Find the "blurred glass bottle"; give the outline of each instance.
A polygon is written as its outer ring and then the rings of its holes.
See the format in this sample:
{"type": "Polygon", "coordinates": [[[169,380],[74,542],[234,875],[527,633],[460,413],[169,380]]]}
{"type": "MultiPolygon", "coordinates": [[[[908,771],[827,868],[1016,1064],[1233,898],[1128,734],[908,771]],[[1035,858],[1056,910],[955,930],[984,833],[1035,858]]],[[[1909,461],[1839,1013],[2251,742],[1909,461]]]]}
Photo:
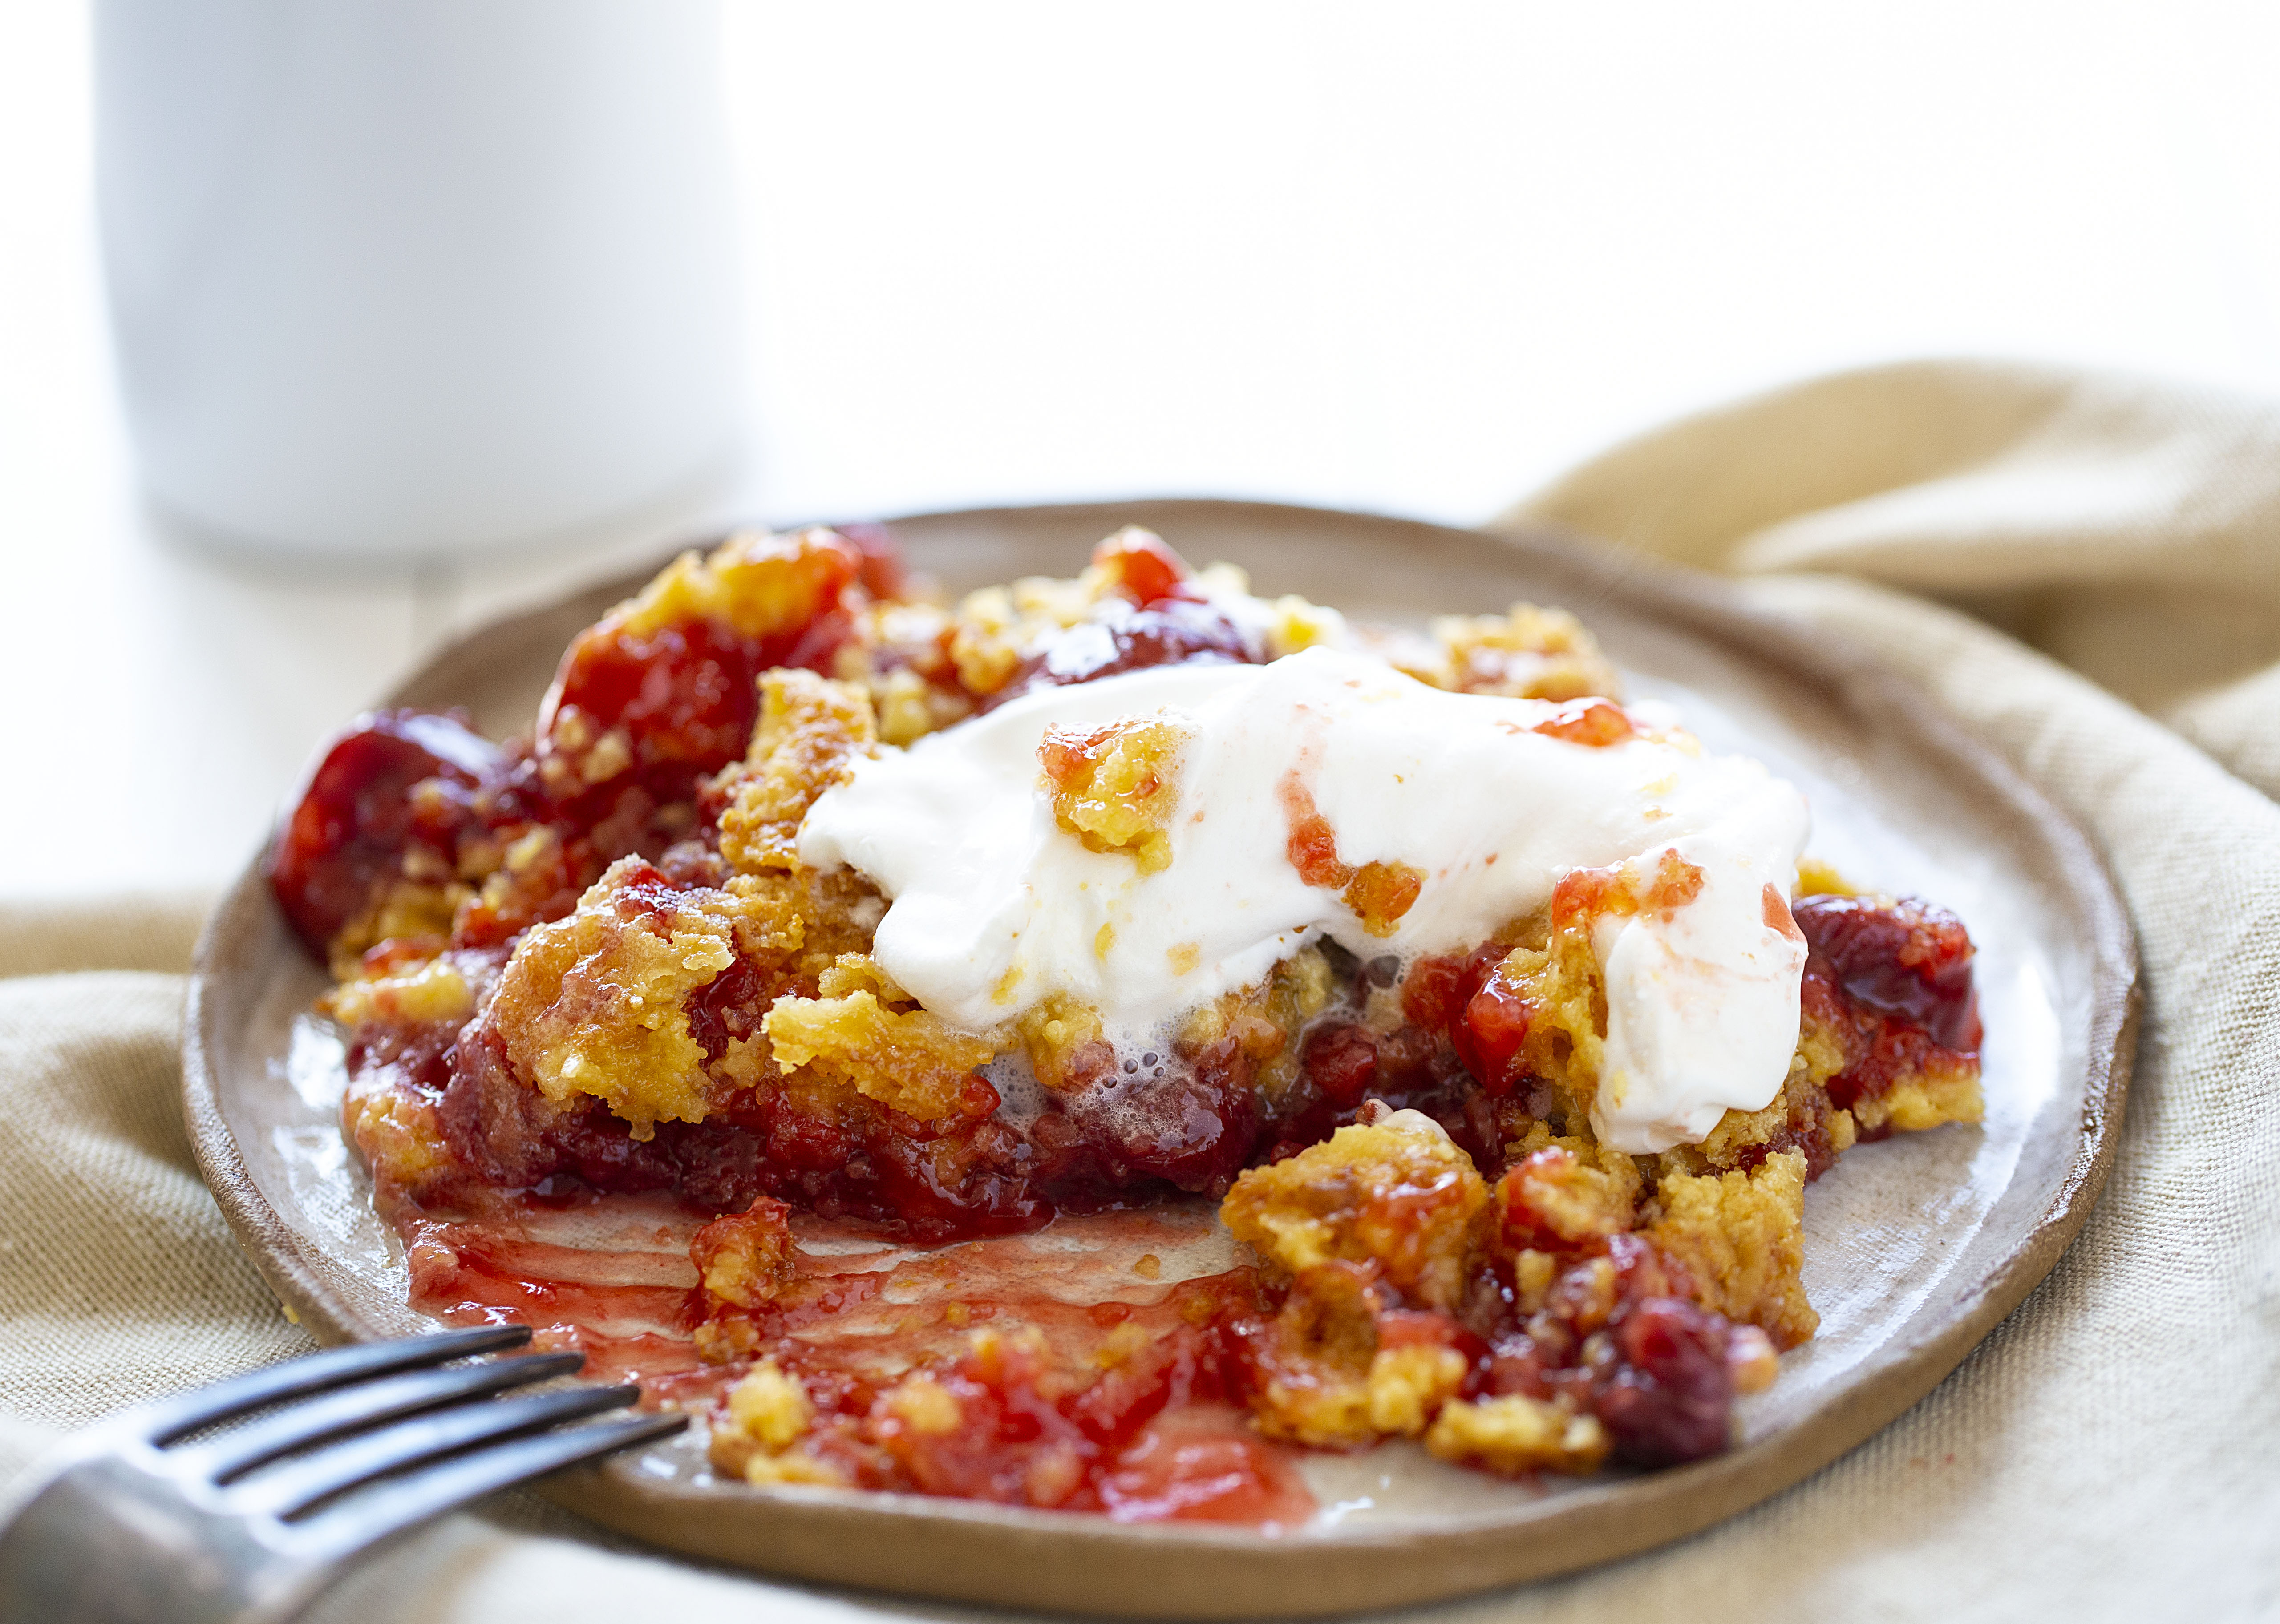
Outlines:
{"type": "Polygon", "coordinates": [[[371,558],[428,556],[662,518],[727,480],[743,435],[734,187],[720,84],[718,0],[96,0],[98,207],[125,405],[144,482],[160,505],[218,536],[269,550],[371,558]]]}

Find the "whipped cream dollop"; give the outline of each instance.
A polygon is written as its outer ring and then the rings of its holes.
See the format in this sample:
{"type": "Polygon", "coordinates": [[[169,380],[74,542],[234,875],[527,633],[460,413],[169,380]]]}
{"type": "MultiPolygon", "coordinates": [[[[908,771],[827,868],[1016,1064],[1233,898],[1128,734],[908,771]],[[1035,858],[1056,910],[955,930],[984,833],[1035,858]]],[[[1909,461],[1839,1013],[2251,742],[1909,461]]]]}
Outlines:
{"type": "Polygon", "coordinates": [[[1252,984],[1309,941],[1326,935],[1363,958],[1467,951],[1547,902],[1563,875],[1629,863],[1650,879],[1668,851],[1700,870],[1701,883],[1680,906],[1598,919],[1592,945],[1606,974],[1608,1020],[1593,1127],[1605,1143],[1636,1154],[1700,1140],[1728,1108],[1761,1110],[1781,1089],[1798,1038],[1804,945],[1785,912],[1809,820],[1801,794],[1747,758],[1707,756],[1683,733],[1652,733],[1595,746],[1532,731],[1560,711],[1550,703],[1439,691],[1367,655],[1321,646],[1267,665],[1183,664],[1031,692],[981,716],[854,765],[851,779],[818,799],[801,828],[800,856],[820,868],[851,865],[890,898],[873,948],[882,967],[935,1013],[976,1034],[996,1031],[1055,993],[1096,1007],[1121,1047],[1221,993],[1252,984]],[[1044,734],[1160,715],[1182,728],[1166,864],[1151,873],[1120,851],[1094,851],[1056,821],[1038,757],[1044,734]],[[1303,878],[1290,854],[1294,783],[1333,835],[1341,865],[1402,864],[1422,877],[1390,935],[1371,935],[1337,889],[1303,878]]]}

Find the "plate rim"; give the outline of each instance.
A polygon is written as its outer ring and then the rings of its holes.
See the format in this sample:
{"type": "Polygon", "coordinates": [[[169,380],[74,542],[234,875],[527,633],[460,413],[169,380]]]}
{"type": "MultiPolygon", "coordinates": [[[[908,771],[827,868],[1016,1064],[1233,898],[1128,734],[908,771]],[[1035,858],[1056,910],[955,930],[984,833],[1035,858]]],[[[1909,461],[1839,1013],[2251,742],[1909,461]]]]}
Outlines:
{"type": "MultiPolygon", "coordinates": [[[[2102,854],[2068,813],[1920,688],[1860,650],[1833,644],[1804,621],[1745,601],[1732,581],[1681,565],[1624,556],[1621,577],[1608,576],[1605,550],[1548,526],[1496,532],[1357,511],[1215,498],[1148,496],[1116,501],[991,506],[908,514],[884,523],[1141,522],[1209,515],[1352,527],[1498,548],[1589,578],[1656,620],[1835,687],[1882,726],[1898,725],[2002,799],[2006,814],[2030,825],[2089,920],[2091,992],[2083,1104],[2066,1172],[2030,1229],[1926,1332],[1874,1350],[1874,1366],[1798,1422],[1708,1460],[1641,1476],[1601,1480],[1545,1504],[1448,1514],[1425,1528],[1311,1529],[1277,1535],[1199,1524],[1119,1524],[1103,1517],[914,1496],[665,1482],[605,1466],[564,1473],[537,1490],[565,1507],[682,1554],[738,1563],[771,1574],[961,1600],[1124,1616],[1239,1617],[1343,1612],[1419,1602],[1567,1573],[1668,1543],[1709,1528],[1806,1478],[1883,1429],[1946,1376],[2050,1272],[2089,1218],[2117,1151],[2142,998],[2134,932],[2102,854]],[[908,1555],[882,1563],[834,1557],[842,1543],[866,1544],[885,1517],[983,1543],[975,1560],[914,1567],[908,1555]],[[1121,1596],[1102,1594],[1097,1564],[1113,1551],[1142,1558],[1155,1585],[1121,1596]],[[766,1505],[775,1536],[727,1549],[710,1526],[766,1505]],[[1483,1535],[1525,1532],[1509,1549],[1482,1556],[1483,1535]],[[1336,1553],[1334,1589],[1314,1582],[1336,1553]]],[[[290,1226],[258,1190],[223,1110],[224,1082],[211,1031],[232,947],[277,925],[258,853],[210,916],[195,951],[181,1027],[185,1120],[199,1167],[241,1246],[298,1323],[327,1344],[358,1338],[360,1327],[310,1266],[290,1226]]],[[[486,621],[434,651],[379,704],[416,703],[489,646],[557,617],[571,604],[627,595],[654,566],[565,592],[486,621]]]]}

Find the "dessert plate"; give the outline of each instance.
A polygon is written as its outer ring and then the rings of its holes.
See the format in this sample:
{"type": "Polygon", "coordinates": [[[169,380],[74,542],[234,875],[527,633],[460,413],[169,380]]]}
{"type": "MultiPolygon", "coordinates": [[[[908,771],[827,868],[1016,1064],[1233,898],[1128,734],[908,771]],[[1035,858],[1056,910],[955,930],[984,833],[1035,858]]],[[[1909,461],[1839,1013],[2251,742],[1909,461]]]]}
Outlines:
{"type": "MultiPolygon", "coordinates": [[[[1807,1194],[1805,1281],[1823,1321],[1768,1391],[1742,1402],[1739,1442],[1724,1456],[1665,1472],[1533,1484],[1447,1468],[1406,1443],[1306,1463],[1319,1511],[1305,1524],[1272,1532],[1190,1523],[1120,1524],[1103,1517],[951,1500],[717,1481],[688,1438],[552,1480],[543,1492],[610,1527],[685,1553],[801,1578],[1062,1612],[1207,1618],[1331,1612],[1415,1602],[1583,1567],[1691,1534],[1796,1482],[1881,1428],[1937,1382],[2053,1266],[2095,1201],[2114,1146],[2131,1051],[2137,964],[2125,914],[2094,850],[2064,815],[1913,689],[1807,630],[1745,610],[1715,579],[1584,550],[1550,535],[1507,537],[1349,513],[1215,501],[1149,501],[926,515],[893,524],[913,564],[953,589],[1073,569],[1098,538],[1127,521],[1154,527],[1190,559],[1242,564],[1265,595],[1296,592],[1368,620],[1417,622],[1430,613],[1500,612],[1519,597],[1573,609],[1592,628],[1639,696],[1671,699],[1710,749],[1753,753],[1807,792],[1816,820],[1811,850],[1865,887],[1929,896],[1961,916],[1979,946],[1986,1120],[1855,1148],[1807,1194]]],[[[242,1243],[299,1320],[327,1342],[402,1334],[424,1323],[406,1306],[405,1266],[338,1130],[339,1048],[306,1011],[326,984],[250,868],[207,927],[190,984],[184,1054],[187,1114],[205,1176],[242,1243]]],[[[489,627],[443,652],[389,697],[392,704],[464,707],[494,737],[525,727],[569,637],[647,579],[646,571],[489,627]]]]}

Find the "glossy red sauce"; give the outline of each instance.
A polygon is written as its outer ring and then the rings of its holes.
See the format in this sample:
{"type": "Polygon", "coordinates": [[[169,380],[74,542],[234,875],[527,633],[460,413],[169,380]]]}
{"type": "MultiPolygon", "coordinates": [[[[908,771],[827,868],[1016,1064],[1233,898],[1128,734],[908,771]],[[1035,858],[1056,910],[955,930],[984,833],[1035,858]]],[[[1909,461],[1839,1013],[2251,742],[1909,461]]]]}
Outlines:
{"type": "Polygon", "coordinates": [[[1166,1284],[1146,1277],[1209,1233],[1209,1212],[1128,1212],[1067,1221],[1045,1234],[916,1251],[805,1220],[795,1277],[754,1319],[757,1341],[733,1362],[706,1364],[693,1335],[706,1305],[688,1252],[696,1220],[656,1199],[607,1197],[568,1212],[509,1198],[487,1216],[444,1218],[399,1206],[416,1308],[450,1323],[528,1323],[540,1347],[583,1351],[589,1379],[640,1382],[646,1405],[705,1409],[765,1356],[819,1396],[815,1449],[862,1486],[1101,1512],[1118,1520],[1206,1520],[1292,1528],[1315,1509],[1287,1450],[1261,1439],[1229,1393],[1218,1325],[1230,1307],[1255,1302],[1258,1282],[1244,1268],[1166,1284]],[[880,1425],[881,1395],[921,1367],[959,1399],[964,1424],[948,1435],[920,1435],[880,1425]],[[974,1334],[989,1328],[1002,1335],[978,1347],[974,1334]],[[1099,1373],[1072,1386],[1069,1369],[1099,1373]]]}
{"type": "Polygon", "coordinates": [[[1973,981],[1974,947],[1960,920],[1944,909],[1911,898],[1887,904],[1860,897],[1815,896],[1799,898],[1793,910],[1797,926],[1807,943],[1814,972],[1835,982],[1854,1004],[1921,1028],[1930,1042],[1952,1051],[1976,1052],[1983,1038],[1973,981]]]}
{"type": "Polygon", "coordinates": [[[1335,828],[1320,811],[1301,770],[1296,766],[1285,774],[1277,785],[1277,797],[1287,825],[1286,858],[1306,885],[1337,890],[1352,881],[1356,871],[1339,858],[1335,828]]]}
{"type": "Polygon", "coordinates": [[[977,709],[986,712],[1036,688],[1080,684],[1118,674],[1169,665],[1193,663],[1259,663],[1263,652],[1229,618],[1204,601],[1169,596],[1105,620],[1081,622],[1066,629],[1040,651],[1024,661],[1004,687],[980,700],[977,709]]]}

